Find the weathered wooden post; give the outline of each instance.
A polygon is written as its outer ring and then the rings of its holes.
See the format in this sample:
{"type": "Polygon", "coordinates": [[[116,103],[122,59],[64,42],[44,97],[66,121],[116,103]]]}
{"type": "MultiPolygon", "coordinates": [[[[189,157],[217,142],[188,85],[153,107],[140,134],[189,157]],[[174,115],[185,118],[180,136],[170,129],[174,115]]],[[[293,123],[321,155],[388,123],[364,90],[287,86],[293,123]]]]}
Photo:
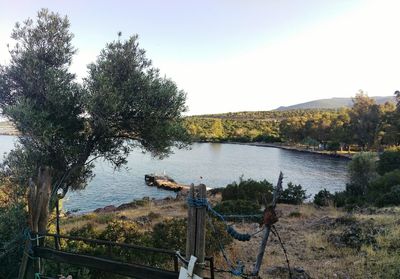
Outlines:
{"type": "Polygon", "coordinates": [[[194,270],[195,274],[201,276],[203,275],[203,271],[201,267],[204,265],[205,255],[205,245],[206,223],[206,211],[207,209],[205,203],[207,196],[206,187],[203,183],[196,187],[192,184],[189,191],[188,200],[189,207],[188,208],[188,221],[187,232],[186,255],[186,259],[189,260],[192,255],[196,257],[198,262],[194,270]]]}
{"type": "Polygon", "coordinates": [[[276,215],[275,214],[275,210],[276,204],[280,195],[282,191],[282,186],[283,174],[284,173],[280,172],[277,185],[274,191],[272,203],[269,207],[266,203],[266,208],[264,212],[264,224],[265,228],[262,241],[257,258],[252,274],[254,276],[258,276],[258,275],[262,262],[264,256],[265,250],[270,233],[272,224],[277,221],[276,215]]]}
{"type": "Polygon", "coordinates": [[[51,193],[51,179],[50,170],[47,166],[39,169],[38,175],[36,183],[31,180],[29,184],[28,199],[29,223],[30,227],[30,231],[36,234],[35,242],[28,238],[26,241],[22,262],[20,266],[18,278],[20,279],[27,278],[33,278],[35,273],[40,273],[40,260],[30,258],[29,254],[31,251],[30,247],[35,246],[39,246],[43,244],[44,240],[38,238],[38,234],[42,234],[46,233],[49,214],[49,204],[51,193]]]}

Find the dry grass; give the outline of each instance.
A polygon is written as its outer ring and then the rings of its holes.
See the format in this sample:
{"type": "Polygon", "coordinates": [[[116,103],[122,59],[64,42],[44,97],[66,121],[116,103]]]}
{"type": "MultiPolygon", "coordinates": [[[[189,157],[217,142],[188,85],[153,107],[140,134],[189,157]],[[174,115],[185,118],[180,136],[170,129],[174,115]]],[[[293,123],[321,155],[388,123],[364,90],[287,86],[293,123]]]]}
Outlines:
{"type": "MultiPolygon", "coordinates": [[[[400,207],[395,208],[375,210],[370,213],[359,213],[350,215],[333,207],[326,207],[318,208],[311,204],[307,204],[299,206],[279,204],[277,209],[279,220],[276,226],[287,250],[290,262],[292,267],[301,267],[313,278],[400,278],[400,207]],[[339,234],[354,223],[364,226],[366,224],[381,229],[375,236],[375,244],[362,244],[360,249],[348,247],[338,247],[328,240],[331,234],[339,234]]],[[[146,216],[151,220],[151,226],[165,219],[188,216],[184,201],[173,200],[164,202],[151,201],[133,209],[129,209],[112,213],[96,214],[88,214],[69,218],[64,220],[62,226],[65,231],[82,226],[90,222],[96,226],[98,230],[104,229],[109,218],[122,218],[130,220],[146,216]]],[[[251,271],[257,255],[262,236],[261,232],[252,238],[250,242],[240,242],[235,240],[232,246],[225,248],[233,264],[240,259],[245,265],[247,272],[251,271]]],[[[271,233],[260,274],[261,278],[288,278],[287,272],[278,274],[267,271],[272,267],[284,267],[286,263],[281,247],[276,236],[271,233]]],[[[254,223],[236,223],[235,228],[240,232],[254,233],[259,230],[259,225],[254,223]]],[[[215,256],[215,266],[224,269],[229,269],[220,253],[215,256]]],[[[228,274],[220,273],[217,278],[233,278],[228,274]]]]}

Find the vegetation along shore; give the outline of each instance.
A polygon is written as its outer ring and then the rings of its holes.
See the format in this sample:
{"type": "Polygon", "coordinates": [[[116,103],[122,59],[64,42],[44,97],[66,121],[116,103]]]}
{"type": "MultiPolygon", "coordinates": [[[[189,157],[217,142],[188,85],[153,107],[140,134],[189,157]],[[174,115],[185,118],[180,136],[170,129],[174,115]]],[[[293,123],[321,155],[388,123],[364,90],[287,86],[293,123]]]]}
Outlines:
{"type": "MultiPolygon", "coordinates": [[[[35,17],[16,24],[10,36],[15,42],[9,45],[10,63],[0,66],[0,108],[2,115],[13,124],[1,123],[0,128],[8,134],[17,134],[15,147],[4,158],[0,166],[0,278],[36,279],[41,278],[115,279],[134,278],[174,279],[191,273],[191,269],[202,278],[341,278],[400,278],[400,91],[394,93],[394,102],[378,104],[361,91],[355,95],[351,108],[242,112],[186,117],[186,94],[173,80],[162,75],[140,47],[137,34],[124,39],[120,31],[114,41],[107,43],[96,58],[87,67],[87,75],[81,83],[71,71],[72,60],[76,52],[68,18],[42,8],[35,17]],[[173,150],[185,148],[195,141],[228,142],[266,146],[336,156],[352,156],[347,172],[341,169],[339,175],[347,175],[348,181],[343,191],[332,192],[324,188],[311,197],[307,192],[307,186],[288,181],[280,170],[277,182],[241,178],[222,187],[207,190],[206,185],[181,185],[167,177],[147,176],[148,184],[177,191],[176,197],[156,200],[145,198],[117,206],[111,205],[77,216],[63,211],[62,202],[68,193],[85,189],[95,174],[95,165],[102,159],[117,170],[127,165],[130,153],[138,149],[160,159],[170,155],[173,150]]],[[[118,192],[128,196],[138,189],[133,182],[128,192],[112,187],[113,179],[98,188],[110,197],[118,192]]],[[[314,175],[320,164],[309,168],[305,175],[314,175]]],[[[252,165],[257,170],[265,166],[264,160],[252,165]]]]}

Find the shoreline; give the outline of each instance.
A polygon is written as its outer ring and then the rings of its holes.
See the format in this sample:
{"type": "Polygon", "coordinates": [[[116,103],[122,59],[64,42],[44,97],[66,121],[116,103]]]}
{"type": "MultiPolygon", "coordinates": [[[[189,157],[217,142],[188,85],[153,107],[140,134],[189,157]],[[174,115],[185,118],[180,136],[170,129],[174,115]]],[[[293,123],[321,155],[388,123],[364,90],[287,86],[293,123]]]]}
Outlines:
{"type": "Polygon", "coordinates": [[[283,145],[272,143],[250,142],[246,143],[238,142],[225,142],[228,143],[242,145],[254,146],[263,147],[269,147],[282,149],[292,151],[306,153],[316,154],[326,156],[343,159],[350,160],[352,159],[352,154],[336,153],[334,153],[330,151],[323,151],[308,149],[303,148],[299,146],[283,145]]]}
{"type": "Polygon", "coordinates": [[[228,144],[245,145],[249,146],[266,147],[276,148],[297,152],[308,153],[331,157],[336,158],[350,160],[352,159],[353,154],[343,153],[335,153],[331,151],[322,151],[303,148],[299,146],[290,145],[286,145],[275,143],[252,142],[231,142],[227,141],[223,142],[201,141],[196,141],[196,143],[211,143],[228,144]]]}

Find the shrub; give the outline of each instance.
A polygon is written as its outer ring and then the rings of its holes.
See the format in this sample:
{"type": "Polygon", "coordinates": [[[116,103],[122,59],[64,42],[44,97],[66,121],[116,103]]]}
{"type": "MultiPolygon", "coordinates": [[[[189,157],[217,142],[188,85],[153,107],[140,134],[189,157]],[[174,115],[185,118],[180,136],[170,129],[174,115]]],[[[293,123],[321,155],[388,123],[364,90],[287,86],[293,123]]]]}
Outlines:
{"type": "Polygon", "coordinates": [[[334,193],[333,198],[334,205],[337,207],[344,207],[346,204],[346,199],[347,193],[344,191],[340,192],[338,192],[334,193]]]}
{"type": "Polygon", "coordinates": [[[289,182],[286,189],[282,192],[280,197],[278,200],[279,203],[294,204],[299,205],[297,204],[302,204],[307,198],[306,194],[306,190],[303,190],[301,184],[297,185],[292,183],[293,182],[289,182]]]}
{"type": "Polygon", "coordinates": [[[392,187],[396,185],[400,185],[400,169],[396,170],[386,173],[378,178],[371,182],[368,188],[368,191],[369,195],[372,199],[376,197],[377,195],[381,195],[390,191],[392,187]]]}
{"type": "Polygon", "coordinates": [[[320,190],[314,197],[313,203],[319,206],[328,206],[333,202],[334,196],[328,190],[324,189],[322,190],[320,190]]]}
{"type": "Polygon", "coordinates": [[[385,151],[381,154],[380,154],[378,163],[377,170],[380,175],[382,175],[388,172],[390,172],[397,169],[400,169],[400,148],[396,148],[398,149],[390,149],[385,151]]]}
{"type": "Polygon", "coordinates": [[[152,242],[154,247],[172,250],[177,250],[184,251],[186,244],[186,237],[187,219],[179,219],[173,218],[175,219],[169,219],[159,223],[154,226],[152,234],[152,242]]]}
{"type": "MultiPolygon", "coordinates": [[[[154,228],[152,234],[152,243],[154,247],[166,249],[170,250],[174,250],[185,251],[186,243],[187,223],[187,219],[175,219],[169,219],[157,224],[154,228]]],[[[220,241],[224,246],[232,243],[233,239],[226,233],[225,226],[222,222],[216,220],[212,220],[213,228],[207,224],[206,239],[206,250],[208,255],[211,255],[219,251],[220,248],[219,243],[220,241]]]]}
{"type": "Polygon", "coordinates": [[[258,203],[246,200],[230,200],[226,201],[223,201],[215,206],[214,209],[218,212],[222,214],[228,215],[231,214],[250,215],[255,214],[260,214],[260,206],[258,203]]]}
{"type": "Polygon", "coordinates": [[[349,195],[356,197],[362,197],[366,195],[367,188],[369,183],[377,177],[376,166],[376,158],[375,154],[368,152],[361,152],[353,157],[353,158],[349,164],[349,183],[346,187],[346,190],[349,195]]]}
{"type": "Polygon", "coordinates": [[[23,247],[23,241],[22,232],[27,226],[26,222],[27,216],[24,204],[20,203],[12,204],[5,207],[0,207],[0,248],[5,250],[0,250],[0,254],[7,252],[6,256],[0,258],[0,278],[17,278],[18,274],[18,269],[16,268],[19,264],[20,260],[22,257],[22,249],[16,249],[19,247],[23,247]]]}
{"type": "Polygon", "coordinates": [[[377,198],[375,202],[375,205],[379,207],[390,206],[395,206],[400,205],[400,185],[396,185],[391,188],[390,192],[386,193],[385,193],[377,198]]]}
{"type": "Polygon", "coordinates": [[[252,179],[245,180],[241,177],[238,183],[234,182],[223,189],[222,194],[222,201],[233,200],[244,200],[253,201],[261,205],[265,196],[267,201],[272,201],[272,194],[273,188],[272,184],[265,180],[261,181],[256,181],[252,179]]]}

